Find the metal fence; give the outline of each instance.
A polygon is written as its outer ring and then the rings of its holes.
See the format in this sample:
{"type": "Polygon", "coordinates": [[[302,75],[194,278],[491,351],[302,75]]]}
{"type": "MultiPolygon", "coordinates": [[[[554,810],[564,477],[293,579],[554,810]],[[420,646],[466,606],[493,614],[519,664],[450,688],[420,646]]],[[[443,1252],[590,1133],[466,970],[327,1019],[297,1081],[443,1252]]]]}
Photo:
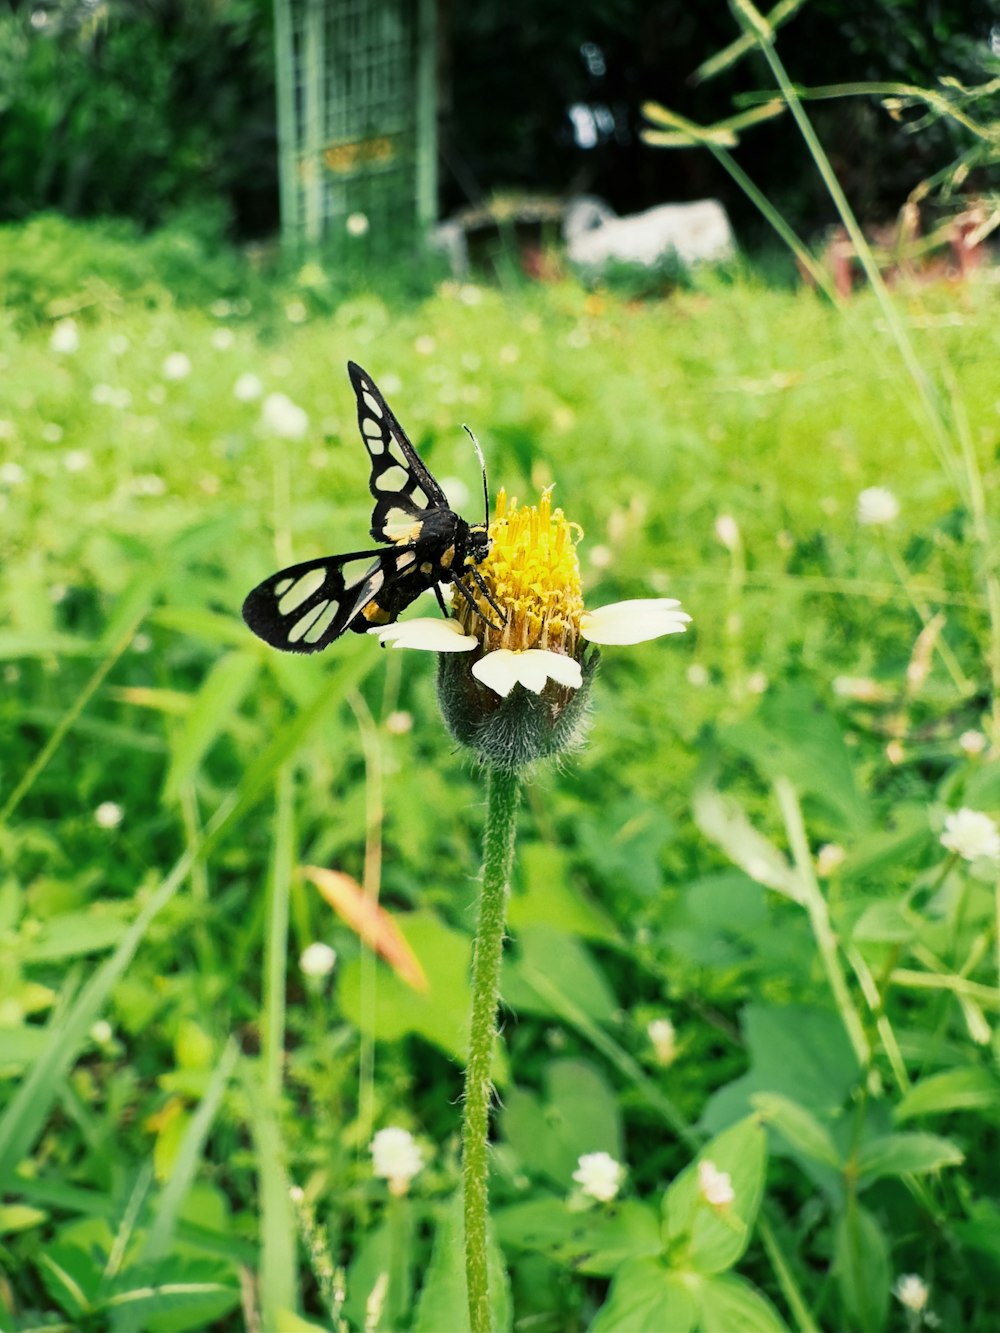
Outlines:
{"type": "Polygon", "coordinates": [[[404,233],[431,226],[436,218],[436,43],[435,0],[274,0],[283,240],[292,244],[321,242],[335,249],[365,236],[372,251],[394,247],[404,233]]]}

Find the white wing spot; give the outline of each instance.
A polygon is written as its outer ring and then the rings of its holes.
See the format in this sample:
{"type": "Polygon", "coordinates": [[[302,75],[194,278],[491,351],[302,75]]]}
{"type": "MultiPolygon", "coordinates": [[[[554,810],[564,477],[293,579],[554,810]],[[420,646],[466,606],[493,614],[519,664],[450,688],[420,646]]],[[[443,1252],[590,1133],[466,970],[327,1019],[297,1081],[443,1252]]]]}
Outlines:
{"type": "Polygon", "coordinates": [[[278,603],[278,610],[281,615],[290,615],[310,597],[322,587],[326,577],[326,571],[324,567],[320,566],[303,574],[283,592],[278,603]]]}
{"type": "Polygon", "coordinates": [[[409,475],[406,469],[400,466],[388,466],[375,477],[374,483],[377,490],[387,492],[401,491],[408,480],[409,475]]]}
{"type": "MultiPolygon", "coordinates": [[[[288,641],[294,643],[303,638],[316,621],[331,605],[330,599],[325,599],[312,608],[298,620],[288,633],[288,641]]],[[[333,603],[334,610],[337,604],[333,603]]]]}
{"type": "Polygon", "coordinates": [[[392,542],[409,541],[414,533],[414,528],[419,528],[419,521],[415,520],[413,515],[398,507],[394,507],[388,511],[381,525],[385,538],[392,542]]]}
{"type": "Polygon", "coordinates": [[[280,597],[292,587],[294,580],[291,578],[285,578],[276,583],[274,587],[274,592],[276,596],[280,597]]]}
{"type": "Polygon", "coordinates": [[[307,630],[303,636],[306,642],[313,643],[317,642],[327,630],[338,612],[339,606],[338,602],[331,600],[313,625],[307,630]]]}
{"type": "Polygon", "coordinates": [[[429,499],[420,487],[415,487],[409,493],[411,500],[417,505],[423,507],[429,507],[429,499]]]}
{"type": "Polygon", "coordinates": [[[416,558],[416,554],[412,551],[404,552],[397,556],[396,563],[396,568],[399,573],[407,568],[415,562],[416,558]]]}
{"type": "Polygon", "coordinates": [[[376,399],[368,392],[364,390],[363,395],[364,401],[369,410],[375,418],[381,420],[383,415],[382,410],[376,399]]]}

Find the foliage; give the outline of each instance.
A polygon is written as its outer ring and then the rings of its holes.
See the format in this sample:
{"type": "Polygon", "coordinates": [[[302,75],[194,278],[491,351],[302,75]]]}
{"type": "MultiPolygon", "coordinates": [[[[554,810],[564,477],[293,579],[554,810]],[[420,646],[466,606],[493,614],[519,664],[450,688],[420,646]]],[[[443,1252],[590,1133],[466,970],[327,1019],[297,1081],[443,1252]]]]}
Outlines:
{"type": "Polygon", "coordinates": [[[102,0],[56,0],[40,4],[13,4],[0,15],[0,140],[0,195],[3,219],[23,217],[49,207],[77,216],[126,215],[145,225],[196,212],[214,219],[216,233],[239,215],[241,234],[258,235],[272,230],[277,212],[271,7],[265,0],[231,0],[209,6],[189,0],[102,0]]]}
{"type": "MultiPolygon", "coordinates": [[[[242,596],[277,564],[363,543],[370,507],[345,360],[369,367],[453,499],[478,482],[462,419],[481,435],[493,480],[529,500],[546,483],[587,534],[581,549],[588,603],[651,593],[680,596],[695,618],[686,639],[604,653],[590,743],[565,771],[542,774],[528,792],[513,884],[493,1180],[492,1283],[498,1327],[902,1330],[915,1325],[891,1289],[908,1272],[930,1284],[929,1310],[950,1327],[990,1330],[998,1235],[995,868],[949,854],[939,840],[947,811],[1000,812],[1000,764],[991,750],[991,635],[975,506],[938,460],[877,306],[863,293],[845,315],[811,291],[769,289],[751,274],[703,275],[646,305],[568,283],[503,291],[445,283],[424,300],[391,306],[375,291],[346,293],[321,266],[269,277],[195,244],[42,220],[3,232],[0,415],[0,658],[0,1160],[4,1326],[99,1329],[238,1329],[241,1301],[256,1300],[266,1328],[453,1328],[464,1301],[458,1242],[456,1126],[468,949],[476,899],[482,781],[454,755],[435,711],[432,663],[352,636],[319,658],[285,658],[253,640],[237,617],[242,596]],[[422,994],[372,958],[297,870],[307,864],[382,883],[382,898],[432,983],[422,994]],[[372,1176],[367,1144],[385,1124],[413,1130],[427,1161],[405,1195],[372,1176]],[[620,1199],[603,1205],[573,1187],[577,1158],[602,1150],[628,1166],[620,1199]],[[281,391],[309,412],[306,437],[284,441],[265,428],[260,395],[281,391]],[[857,492],[876,483],[894,488],[901,516],[882,530],[857,524],[857,492]],[[730,1175],[734,1204],[712,1206],[700,1191],[700,1161],[730,1175]],[[317,939],[339,951],[332,976],[311,977],[294,962],[317,939]],[[656,1047],[648,1024],[670,1017],[674,1046],[656,1047]],[[178,300],[167,264],[186,255],[178,300]]],[[[951,397],[950,420],[987,495],[995,486],[997,329],[991,284],[902,292],[898,315],[951,397]]]]}

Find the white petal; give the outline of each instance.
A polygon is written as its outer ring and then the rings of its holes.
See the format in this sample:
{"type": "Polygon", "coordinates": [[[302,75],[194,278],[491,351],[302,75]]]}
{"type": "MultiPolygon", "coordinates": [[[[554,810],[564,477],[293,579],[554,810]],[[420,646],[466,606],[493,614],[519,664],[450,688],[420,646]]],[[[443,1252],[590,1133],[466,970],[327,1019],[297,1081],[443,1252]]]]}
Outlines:
{"type": "Polygon", "coordinates": [[[465,634],[458,620],[433,617],[419,617],[407,621],[394,623],[384,627],[374,627],[367,632],[377,635],[383,645],[390,644],[396,648],[412,648],[436,652],[471,652],[477,645],[478,641],[475,636],[465,634]]]}
{"type": "Polygon", "coordinates": [[[572,658],[542,650],[530,650],[522,652],[500,649],[487,654],[472,666],[472,674],[501,697],[507,697],[518,682],[525,688],[537,694],[541,693],[548,679],[552,679],[565,686],[578,689],[582,683],[581,667],[572,658]]]}
{"type": "Polygon", "coordinates": [[[581,633],[588,641],[606,645],[618,645],[635,644],[670,634],[684,632],[692,617],[681,610],[678,599],[635,599],[616,603],[583,614],[581,618],[581,633]]]}

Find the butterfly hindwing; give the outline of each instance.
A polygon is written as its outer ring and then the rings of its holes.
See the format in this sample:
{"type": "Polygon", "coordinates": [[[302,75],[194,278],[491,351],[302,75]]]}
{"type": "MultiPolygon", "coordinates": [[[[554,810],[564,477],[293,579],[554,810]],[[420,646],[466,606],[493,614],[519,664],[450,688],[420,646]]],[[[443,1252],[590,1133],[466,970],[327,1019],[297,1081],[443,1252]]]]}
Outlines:
{"type": "Polygon", "coordinates": [[[348,372],[356,395],[359,428],[371,461],[369,484],[375,502],[371,530],[372,536],[379,541],[406,544],[420,539],[422,519],[429,510],[449,507],[443,491],[421,460],[377,387],[364,370],[354,363],[348,362],[348,372]]]}
{"type": "Polygon", "coordinates": [[[370,624],[386,623],[378,601],[387,584],[397,577],[398,553],[390,550],[320,558],[304,562],[275,573],[250,592],[242,608],[243,617],[250,629],[268,644],[287,652],[308,653],[319,651],[340,636],[360,617],[370,617],[370,624]]]}

